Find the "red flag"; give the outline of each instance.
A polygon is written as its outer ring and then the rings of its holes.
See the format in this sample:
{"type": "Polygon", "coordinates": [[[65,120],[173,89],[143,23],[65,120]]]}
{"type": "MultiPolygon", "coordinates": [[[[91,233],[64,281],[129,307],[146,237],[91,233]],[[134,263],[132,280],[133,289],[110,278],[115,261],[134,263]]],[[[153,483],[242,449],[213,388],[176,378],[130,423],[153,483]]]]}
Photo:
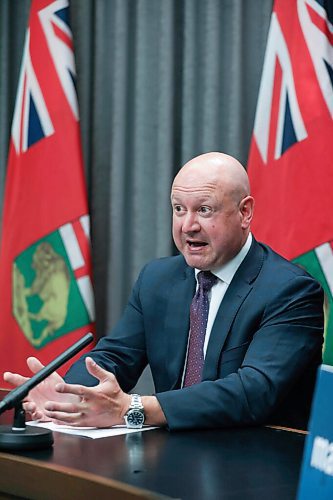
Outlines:
{"type": "MultiPolygon", "coordinates": [[[[253,231],[257,238],[272,246],[277,252],[307,268],[322,284],[326,293],[327,308],[332,307],[333,279],[333,218],[330,211],[333,193],[333,168],[332,164],[333,150],[333,29],[331,16],[333,4],[322,0],[275,0],[271,21],[259,94],[248,168],[252,189],[256,202],[256,211],[253,223],[253,231]]],[[[333,364],[333,326],[327,310],[327,332],[324,362],[333,364]]]]}
{"type": "Polygon", "coordinates": [[[26,37],[13,120],[6,182],[0,256],[0,349],[1,369],[26,373],[26,356],[37,355],[45,364],[93,328],[94,308],[91,273],[89,221],[78,118],[78,108],[75,87],[75,67],[72,36],[69,24],[69,9],[68,0],[33,0],[26,37]]]}

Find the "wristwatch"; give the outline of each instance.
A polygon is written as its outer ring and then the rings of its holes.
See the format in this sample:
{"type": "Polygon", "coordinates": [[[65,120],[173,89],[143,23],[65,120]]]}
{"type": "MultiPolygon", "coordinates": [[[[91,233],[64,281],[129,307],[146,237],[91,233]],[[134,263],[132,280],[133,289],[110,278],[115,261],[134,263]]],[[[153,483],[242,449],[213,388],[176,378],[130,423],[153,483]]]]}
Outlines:
{"type": "Polygon", "coordinates": [[[137,429],[142,428],[145,420],[144,408],[141,400],[141,396],[137,394],[131,394],[131,403],[129,408],[124,417],[127,428],[137,429]]]}

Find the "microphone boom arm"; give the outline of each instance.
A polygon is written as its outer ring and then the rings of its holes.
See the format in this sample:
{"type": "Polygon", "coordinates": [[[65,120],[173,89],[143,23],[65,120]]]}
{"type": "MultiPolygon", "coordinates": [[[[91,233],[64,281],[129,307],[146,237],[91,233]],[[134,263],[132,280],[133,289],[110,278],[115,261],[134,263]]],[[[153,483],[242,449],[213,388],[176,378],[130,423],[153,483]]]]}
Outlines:
{"type": "Polygon", "coordinates": [[[92,342],[94,338],[92,333],[88,333],[47,365],[20,386],[17,387],[7,394],[0,403],[0,415],[5,411],[14,407],[27,396],[30,391],[46,378],[74,356],[90,343],[92,342]]]}

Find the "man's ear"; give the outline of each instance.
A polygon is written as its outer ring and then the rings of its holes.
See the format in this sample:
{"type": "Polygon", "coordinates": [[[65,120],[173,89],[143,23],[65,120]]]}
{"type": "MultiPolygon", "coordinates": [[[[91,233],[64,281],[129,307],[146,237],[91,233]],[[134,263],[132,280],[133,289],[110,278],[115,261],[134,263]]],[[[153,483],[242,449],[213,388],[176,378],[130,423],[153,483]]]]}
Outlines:
{"type": "Polygon", "coordinates": [[[247,229],[249,226],[252,220],[254,211],[254,203],[255,205],[254,198],[251,196],[247,196],[241,200],[239,207],[240,215],[241,213],[242,227],[243,229],[247,229]]]}

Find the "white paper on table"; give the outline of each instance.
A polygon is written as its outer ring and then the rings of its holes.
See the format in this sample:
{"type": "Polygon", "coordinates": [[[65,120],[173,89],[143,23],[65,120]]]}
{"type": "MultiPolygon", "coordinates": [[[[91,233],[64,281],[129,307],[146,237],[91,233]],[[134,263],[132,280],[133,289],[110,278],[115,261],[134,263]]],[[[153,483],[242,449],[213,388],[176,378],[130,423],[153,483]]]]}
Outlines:
{"type": "Polygon", "coordinates": [[[46,428],[56,432],[60,432],[89,438],[94,439],[133,433],[143,431],[156,429],[158,427],[144,426],[140,429],[129,429],[122,425],[117,425],[110,428],[81,427],[75,427],[64,425],[58,425],[52,422],[44,422],[28,421],[27,425],[46,428]]]}

